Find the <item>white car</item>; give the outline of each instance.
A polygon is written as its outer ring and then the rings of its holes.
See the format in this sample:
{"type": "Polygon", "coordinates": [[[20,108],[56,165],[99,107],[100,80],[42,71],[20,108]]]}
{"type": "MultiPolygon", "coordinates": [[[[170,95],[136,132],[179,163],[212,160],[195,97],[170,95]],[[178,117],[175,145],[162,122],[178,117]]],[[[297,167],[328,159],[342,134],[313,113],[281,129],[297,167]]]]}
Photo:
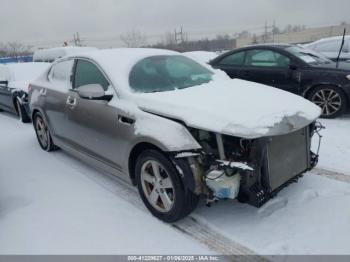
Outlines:
{"type": "MultiPolygon", "coordinates": [[[[318,52],[321,53],[328,58],[334,61],[336,60],[339,54],[340,49],[343,37],[341,36],[337,36],[339,37],[335,37],[325,38],[305,45],[303,46],[307,48],[318,52]]],[[[346,36],[345,39],[345,43],[341,53],[340,60],[344,61],[345,60],[350,60],[350,36],[346,36]]]]}
{"type": "Polygon", "coordinates": [[[321,115],[321,109],[304,98],[267,86],[237,79],[231,80],[224,72],[215,70],[173,51],[150,49],[112,49],[91,52],[78,56],[72,56],[56,61],[42,77],[32,83],[29,96],[33,122],[39,144],[43,150],[50,151],[61,148],[105,171],[123,178],[136,185],[145,204],[152,214],[167,222],[177,221],[193,211],[201,195],[209,203],[221,199],[236,199],[259,207],[290,183],[317,164],[318,155],[311,151],[311,139],[316,130],[315,120],[321,115]]]}
{"type": "Polygon", "coordinates": [[[0,111],[4,110],[18,115],[21,121],[25,123],[30,122],[30,113],[28,103],[28,90],[29,82],[34,80],[42,74],[49,68],[50,64],[48,63],[12,63],[14,64],[0,65],[0,111]]]}

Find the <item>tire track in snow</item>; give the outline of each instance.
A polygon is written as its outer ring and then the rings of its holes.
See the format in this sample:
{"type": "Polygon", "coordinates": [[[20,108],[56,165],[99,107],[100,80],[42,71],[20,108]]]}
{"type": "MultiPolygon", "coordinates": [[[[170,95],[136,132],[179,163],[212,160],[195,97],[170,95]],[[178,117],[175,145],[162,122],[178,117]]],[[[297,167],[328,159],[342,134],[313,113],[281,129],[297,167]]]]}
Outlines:
{"type": "Polygon", "coordinates": [[[315,175],[322,176],[335,180],[343,182],[350,183],[350,176],[348,175],[343,174],[338,172],[326,170],[327,169],[318,168],[313,169],[310,173],[315,175]]]}
{"type": "MultiPolygon", "coordinates": [[[[221,255],[226,255],[231,256],[229,260],[236,261],[245,261],[249,262],[262,261],[268,261],[268,259],[258,255],[253,251],[238,243],[226,237],[208,225],[201,222],[192,216],[190,216],[172,225],[174,228],[207,246],[211,250],[221,255]]],[[[141,199],[136,188],[123,180],[117,177],[89,166],[80,160],[71,156],[67,153],[60,150],[59,152],[51,153],[51,155],[63,163],[67,164],[78,172],[113,194],[125,200],[145,212],[148,212],[141,199]]]]}

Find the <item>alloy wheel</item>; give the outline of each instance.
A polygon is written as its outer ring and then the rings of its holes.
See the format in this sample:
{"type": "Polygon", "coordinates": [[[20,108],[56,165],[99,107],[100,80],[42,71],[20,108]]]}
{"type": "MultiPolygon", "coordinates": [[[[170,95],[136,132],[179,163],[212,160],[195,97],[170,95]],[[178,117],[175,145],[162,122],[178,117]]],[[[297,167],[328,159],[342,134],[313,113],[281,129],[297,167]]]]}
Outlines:
{"type": "Polygon", "coordinates": [[[312,102],[321,107],[322,111],[322,115],[327,117],[331,116],[335,114],[341,110],[342,106],[342,99],[338,92],[332,89],[321,89],[314,94],[312,98],[312,102]]]}
{"type": "Polygon", "coordinates": [[[49,134],[46,126],[42,118],[41,117],[37,117],[36,122],[36,131],[40,142],[43,148],[44,148],[48,147],[49,139],[49,134]]]}
{"type": "Polygon", "coordinates": [[[141,178],[142,188],[146,197],[148,201],[154,208],[160,212],[164,213],[168,212],[173,208],[175,200],[175,191],[173,183],[169,175],[159,162],[151,160],[144,163],[141,170],[141,178]]]}

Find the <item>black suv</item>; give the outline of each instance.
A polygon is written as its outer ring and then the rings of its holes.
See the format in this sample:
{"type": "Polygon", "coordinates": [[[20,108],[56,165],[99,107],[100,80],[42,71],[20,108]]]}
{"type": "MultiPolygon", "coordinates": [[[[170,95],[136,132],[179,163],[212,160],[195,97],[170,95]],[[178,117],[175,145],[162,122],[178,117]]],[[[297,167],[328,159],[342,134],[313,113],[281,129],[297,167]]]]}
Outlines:
{"type": "Polygon", "coordinates": [[[350,63],[343,62],[337,65],[336,63],[324,57],[320,54],[296,45],[280,44],[273,44],[271,45],[258,45],[250,46],[234,50],[221,55],[210,62],[212,67],[225,71],[232,78],[237,78],[260,83],[276,87],[302,96],[310,100],[323,109],[322,117],[327,118],[334,118],[339,116],[347,110],[350,100],[350,63]]]}

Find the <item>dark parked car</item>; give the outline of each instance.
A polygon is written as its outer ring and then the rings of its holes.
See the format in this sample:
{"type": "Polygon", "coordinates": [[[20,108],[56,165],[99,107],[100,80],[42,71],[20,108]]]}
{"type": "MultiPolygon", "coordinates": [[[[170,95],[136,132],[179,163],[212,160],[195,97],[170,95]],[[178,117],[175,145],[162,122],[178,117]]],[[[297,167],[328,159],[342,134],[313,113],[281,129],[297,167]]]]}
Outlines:
{"type": "Polygon", "coordinates": [[[342,63],[338,65],[332,61],[315,52],[296,45],[280,44],[272,45],[258,45],[250,46],[234,50],[224,54],[213,60],[210,63],[213,67],[225,71],[232,78],[238,78],[268,85],[282,89],[302,96],[310,100],[323,109],[322,117],[327,118],[334,118],[341,115],[348,108],[350,96],[350,63],[342,63]]]}
{"type": "Polygon", "coordinates": [[[30,114],[28,102],[28,90],[29,82],[34,80],[40,76],[49,66],[51,64],[45,63],[19,63],[17,64],[0,65],[0,111],[4,110],[18,115],[21,121],[25,123],[30,122],[30,114]]]}

